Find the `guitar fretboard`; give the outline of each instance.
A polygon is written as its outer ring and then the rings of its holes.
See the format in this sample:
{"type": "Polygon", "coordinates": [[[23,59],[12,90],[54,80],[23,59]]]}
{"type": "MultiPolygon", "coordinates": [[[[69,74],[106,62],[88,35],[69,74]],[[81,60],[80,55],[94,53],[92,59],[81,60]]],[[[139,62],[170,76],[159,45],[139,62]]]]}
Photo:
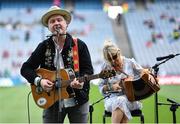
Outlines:
{"type": "MultiPolygon", "coordinates": [[[[76,78],[80,81],[78,82],[83,82],[88,81],[99,78],[99,74],[94,74],[96,75],[86,75],[82,77],[76,78]]],[[[68,86],[74,79],[69,79],[71,80],[63,80],[62,83],[62,87],[68,86]]]]}
{"type": "Polygon", "coordinates": [[[83,82],[88,81],[99,78],[99,74],[95,74],[97,75],[86,75],[77,79],[81,82],[83,82]]]}

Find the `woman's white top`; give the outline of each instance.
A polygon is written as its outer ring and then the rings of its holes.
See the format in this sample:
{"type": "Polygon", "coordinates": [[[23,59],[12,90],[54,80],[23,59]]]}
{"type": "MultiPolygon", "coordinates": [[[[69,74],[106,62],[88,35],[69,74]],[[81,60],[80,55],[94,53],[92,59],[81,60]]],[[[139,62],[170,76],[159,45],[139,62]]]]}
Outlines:
{"type": "MultiPolygon", "coordinates": [[[[129,121],[132,117],[130,111],[133,110],[137,109],[141,109],[142,108],[142,104],[138,101],[132,102],[128,101],[126,95],[121,95],[117,93],[112,93],[111,95],[104,100],[104,104],[105,110],[111,112],[115,110],[116,108],[120,108],[125,114],[129,121]]],[[[125,57],[123,57],[123,72],[124,72],[130,76],[134,77],[135,81],[137,79],[139,79],[141,70],[143,69],[134,59],[130,59],[125,57]]],[[[119,82],[123,79],[127,77],[125,74],[121,73],[120,73],[113,77],[106,79],[101,79],[99,83],[99,89],[102,95],[104,96],[108,95],[103,93],[103,86],[108,84],[106,83],[113,83],[119,82]]],[[[109,63],[104,63],[102,70],[107,69],[112,69],[111,65],[107,64],[109,63]]]]}

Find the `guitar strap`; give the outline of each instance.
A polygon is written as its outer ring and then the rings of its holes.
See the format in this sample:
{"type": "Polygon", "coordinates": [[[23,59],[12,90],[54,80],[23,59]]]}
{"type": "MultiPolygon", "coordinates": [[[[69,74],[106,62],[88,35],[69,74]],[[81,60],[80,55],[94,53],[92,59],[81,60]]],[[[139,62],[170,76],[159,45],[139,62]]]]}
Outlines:
{"type": "MultiPolygon", "coordinates": [[[[75,45],[72,47],[73,55],[73,60],[74,62],[73,63],[75,75],[76,77],[79,76],[79,60],[78,47],[77,38],[73,37],[73,41],[75,45]]],[[[70,93],[70,96],[75,98],[76,101],[76,95],[75,92],[73,88],[72,88],[68,90],[67,88],[69,95],[70,93]]],[[[78,103],[77,100],[75,103],[77,104],[78,103]]]]}
{"type": "Polygon", "coordinates": [[[77,73],[79,73],[79,60],[78,47],[77,38],[73,38],[74,43],[75,45],[73,47],[73,53],[74,67],[74,71],[77,73]]]}

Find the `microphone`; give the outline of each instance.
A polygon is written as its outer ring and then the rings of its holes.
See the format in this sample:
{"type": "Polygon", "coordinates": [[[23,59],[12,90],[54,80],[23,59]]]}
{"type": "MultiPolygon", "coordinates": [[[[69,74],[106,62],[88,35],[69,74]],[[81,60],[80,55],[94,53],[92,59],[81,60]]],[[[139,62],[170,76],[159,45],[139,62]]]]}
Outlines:
{"type": "Polygon", "coordinates": [[[62,34],[61,31],[61,26],[59,25],[55,27],[55,31],[56,31],[54,35],[58,35],[63,36],[61,35],[65,35],[67,34],[62,34]]]}
{"type": "Polygon", "coordinates": [[[173,54],[169,54],[171,55],[161,57],[157,57],[156,60],[159,61],[166,59],[170,59],[176,57],[174,56],[180,55],[180,54],[174,54],[176,55],[173,54]]]}
{"type": "Polygon", "coordinates": [[[167,97],[167,101],[168,101],[174,104],[180,105],[180,104],[179,104],[176,102],[168,98],[167,97]]]}
{"type": "Polygon", "coordinates": [[[59,25],[55,27],[55,31],[58,33],[60,33],[61,29],[61,27],[59,25]]]}

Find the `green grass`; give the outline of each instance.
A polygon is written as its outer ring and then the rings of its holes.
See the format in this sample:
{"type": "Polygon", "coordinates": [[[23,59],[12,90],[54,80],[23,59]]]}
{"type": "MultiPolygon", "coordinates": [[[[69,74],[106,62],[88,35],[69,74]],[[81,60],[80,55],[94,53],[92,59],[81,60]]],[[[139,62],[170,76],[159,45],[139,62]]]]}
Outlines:
{"type": "MultiPolygon", "coordinates": [[[[0,112],[0,123],[28,123],[27,101],[27,96],[30,90],[30,87],[26,86],[18,86],[20,87],[16,87],[6,88],[0,87],[0,107],[1,105],[0,112]]],[[[159,102],[168,103],[165,99],[170,98],[174,100],[179,103],[180,103],[180,97],[179,93],[180,89],[180,86],[161,86],[161,90],[158,93],[159,102]]],[[[145,123],[154,123],[154,95],[142,101],[143,103],[143,111],[145,118],[145,123]]],[[[37,106],[34,102],[31,94],[30,96],[30,111],[31,123],[41,123],[42,121],[42,116],[41,118],[42,113],[42,109],[38,107],[37,106]]],[[[172,123],[172,112],[169,110],[170,106],[165,105],[163,106],[158,106],[159,114],[159,122],[162,123],[172,123]]],[[[100,102],[94,105],[93,118],[93,123],[102,123],[102,115],[104,110],[104,106],[103,101],[100,102]]],[[[91,104],[102,98],[102,97],[99,92],[98,87],[94,85],[91,85],[90,96],[90,102],[91,104]]],[[[180,108],[178,108],[176,112],[176,117],[177,123],[180,123],[180,108]]],[[[136,117],[131,120],[130,123],[138,123],[140,122],[139,118],[136,117]]],[[[110,118],[106,118],[107,122],[110,122],[110,118]]]]}
{"type": "MultiPolygon", "coordinates": [[[[1,86],[0,91],[1,91],[0,98],[0,107],[1,105],[0,114],[0,123],[24,123],[28,122],[27,100],[27,96],[30,90],[30,87],[26,86],[20,86],[20,87],[2,88],[1,86]]],[[[33,100],[32,95],[30,95],[30,108],[31,118],[31,122],[41,122],[41,115],[42,109],[39,109],[35,104],[33,100]]]]}

